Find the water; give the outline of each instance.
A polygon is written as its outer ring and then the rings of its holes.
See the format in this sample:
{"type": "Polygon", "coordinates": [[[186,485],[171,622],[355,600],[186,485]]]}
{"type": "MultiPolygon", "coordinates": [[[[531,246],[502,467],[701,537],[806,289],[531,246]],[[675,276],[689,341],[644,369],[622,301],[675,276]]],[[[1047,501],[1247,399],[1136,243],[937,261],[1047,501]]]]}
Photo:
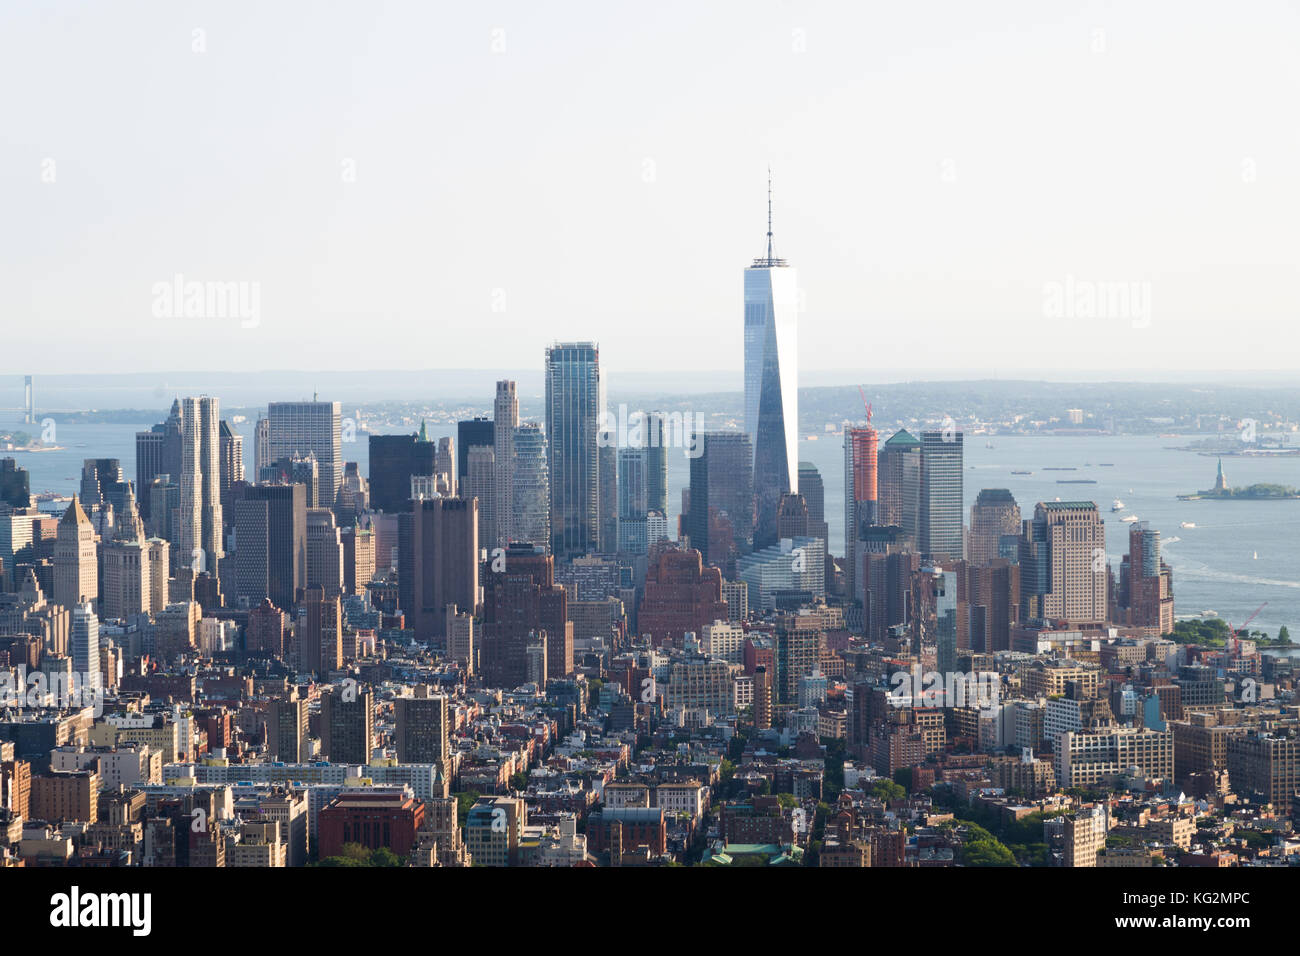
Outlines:
{"type": "MultiPolygon", "coordinates": [[[[967,510],[981,488],[1010,488],[1026,518],[1032,517],[1034,503],[1056,499],[1097,501],[1105,521],[1108,557],[1116,565],[1127,548],[1128,526],[1118,520],[1121,514],[1134,514],[1162,532],[1165,559],[1173,569],[1176,610],[1181,616],[1211,609],[1237,627],[1261,605],[1267,603],[1249,625],[1273,633],[1284,623],[1300,637],[1300,501],[1178,501],[1177,496],[1213,486],[1216,459],[1169,448],[1190,442],[1191,438],[1119,437],[993,437],[991,450],[982,436],[967,436],[964,493],[967,510]],[[1057,485],[1061,479],[1094,478],[1096,485],[1057,485]],[[1127,505],[1120,515],[1109,511],[1115,497],[1127,505]],[[1073,472],[1044,471],[1045,467],[1077,467],[1073,472]],[[1197,528],[1181,529],[1182,521],[1195,522],[1197,528]],[[1033,475],[1012,475],[1011,471],[1032,471],[1033,475]]],[[[135,433],[154,423],[134,425],[58,425],[57,440],[63,450],[14,456],[31,472],[32,491],[76,492],[83,458],[118,457],[128,478],[135,480],[135,433]]],[[[801,442],[800,458],[816,465],[823,479],[832,552],[843,553],[843,439],[828,436],[801,442]]],[[[1300,486],[1300,457],[1272,459],[1225,458],[1227,483],[1238,486],[1261,482],[1300,486]]],[[[670,524],[680,511],[681,490],[689,481],[689,458],[672,449],[668,454],[670,524]]],[[[356,441],[343,444],[343,459],[357,461],[365,474],[368,470],[367,434],[359,431],[356,441]]],[[[244,438],[246,468],[252,469],[252,421],[235,426],[244,438]]],[[[434,440],[453,431],[429,429],[434,440]]]]}

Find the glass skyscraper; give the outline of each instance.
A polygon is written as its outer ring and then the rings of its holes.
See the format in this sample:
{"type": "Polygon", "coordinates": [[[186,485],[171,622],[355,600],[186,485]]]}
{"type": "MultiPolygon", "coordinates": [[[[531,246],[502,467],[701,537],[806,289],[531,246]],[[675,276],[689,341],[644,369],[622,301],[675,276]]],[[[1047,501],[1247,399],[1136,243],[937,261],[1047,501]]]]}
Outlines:
{"type": "Polygon", "coordinates": [[[798,443],[797,374],[797,291],[795,270],[784,260],[775,257],[772,245],[770,184],[766,256],[756,258],[744,274],[744,324],[745,428],[753,444],[756,506],[755,548],[767,547],[777,540],[776,518],[781,496],[797,488],[798,443]]]}
{"type": "Polygon", "coordinates": [[[617,549],[620,553],[643,554],[648,551],[647,530],[647,465],[650,449],[641,447],[626,447],[618,450],[618,472],[617,481],[618,515],[617,549]]]}
{"type": "Polygon", "coordinates": [[[647,510],[667,514],[667,497],[668,491],[666,449],[664,445],[664,419],[662,413],[655,411],[648,414],[646,418],[645,461],[646,474],[645,479],[647,510]]]}
{"type": "Polygon", "coordinates": [[[513,505],[513,536],[515,541],[531,544],[545,552],[550,549],[549,493],[547,440],[540,425],[535,423],[522,423],[515,430],[513,445],[514,465],[512,483],[513,505]]]}
{"type": "Polygon", "coordinates": [[[545,397],[550,493],[551,551],[559,560],[598,550],[599,545],[600,457],[597,436],[605,406],[604,384],[600,374],[598,346],[593,342],[556,343],[546,350],[545,397]]]}
{"type": "Polygon", "coordinates": [[[964,558],[963,507],[963,433],[945,430],[923,432],[921,437],[920,528],[919,550],[925,555],[945,555],[955,558],[964,558]]]}

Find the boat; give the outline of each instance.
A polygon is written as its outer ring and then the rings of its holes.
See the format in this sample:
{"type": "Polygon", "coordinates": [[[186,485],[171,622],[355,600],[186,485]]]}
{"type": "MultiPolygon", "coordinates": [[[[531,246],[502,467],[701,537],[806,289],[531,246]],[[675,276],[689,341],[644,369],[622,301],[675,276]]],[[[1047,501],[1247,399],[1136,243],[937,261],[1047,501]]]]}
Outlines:
{"type": "Polygon", "coordinates": [[[1014,475],[1033,476],[1033,471],[1018,470],[1013,470],[1009,473],[1014,475]]]}
{"type": "Polygon", "coordinates": [[[1196,528],[1196,524],[1193,522],[1187,522],[1185,521],[1180,523],[1180,527],[1185,529],[1190,528],[1196,528]]]}
{"type": "Polygon", "coordinates": [[[1095,484],[1098,482],[1093,479],[1058,479],[1055,483],[1062,484],[1095,484]]]}
{"type": "Polygon", "coordinates": [[[1118,512],[1123,511],[1126,506],[1120,499],[1116,498],[1113,502],[1111,509],[1112,512],[1118,512]]]}
{"type": "Polygon", "coordinates": [[[1120,519],[1122,523],[1135,523],[1140,519],[1135,515],[1131,514],[1126,516],[1125,516],[1120,519]]]}

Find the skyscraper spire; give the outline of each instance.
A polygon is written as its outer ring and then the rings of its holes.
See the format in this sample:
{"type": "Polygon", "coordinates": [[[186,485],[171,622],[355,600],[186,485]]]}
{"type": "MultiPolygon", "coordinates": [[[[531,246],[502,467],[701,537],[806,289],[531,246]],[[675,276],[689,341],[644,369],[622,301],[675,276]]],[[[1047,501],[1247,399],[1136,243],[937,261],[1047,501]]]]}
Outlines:
{"type": "Polygon", "coordinates": [[[769,164],[768,169],[768,219],[767,242],[767,258],[770,262],[773,258],[772,227],[772,194],[771,171],[769,164]]]}

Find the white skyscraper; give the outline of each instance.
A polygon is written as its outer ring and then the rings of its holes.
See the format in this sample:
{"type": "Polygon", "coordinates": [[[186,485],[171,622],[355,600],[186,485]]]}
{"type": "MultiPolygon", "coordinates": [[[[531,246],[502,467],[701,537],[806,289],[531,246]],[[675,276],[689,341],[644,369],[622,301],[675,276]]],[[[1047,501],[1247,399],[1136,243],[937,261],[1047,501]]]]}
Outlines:
{"type": "Polygon", "coordinates": [[[100,671],[100,642],[99,621],[90,603],[80,603],[73,608],[72,612],[70,641],[73,670],[76,676],[78,687],[93,686],[102,686],[100,671]]]}
{"type": "Polygon", "coordinates": [[[756,507],[755,549],[770,546],[777,539],[777,517],[781,496],[798,488],[797,327],[798,300],[795,268],[773,254],[771,219],[771,189],[769,180],[767,249],[765,256],[755,259],[744,275],[745,426],[754,449],[754,484],[756,507]]]}
{"type": "Polygon", "coordinates": [[[217,561],[225,555],[222,537],[223,519],[220,497],[219,402],[216,398],[198,397],[181,399],[181,462],[179,516],[177,535],[178,562],[187,563],[196,571],[216,572],[217,561]]]}

